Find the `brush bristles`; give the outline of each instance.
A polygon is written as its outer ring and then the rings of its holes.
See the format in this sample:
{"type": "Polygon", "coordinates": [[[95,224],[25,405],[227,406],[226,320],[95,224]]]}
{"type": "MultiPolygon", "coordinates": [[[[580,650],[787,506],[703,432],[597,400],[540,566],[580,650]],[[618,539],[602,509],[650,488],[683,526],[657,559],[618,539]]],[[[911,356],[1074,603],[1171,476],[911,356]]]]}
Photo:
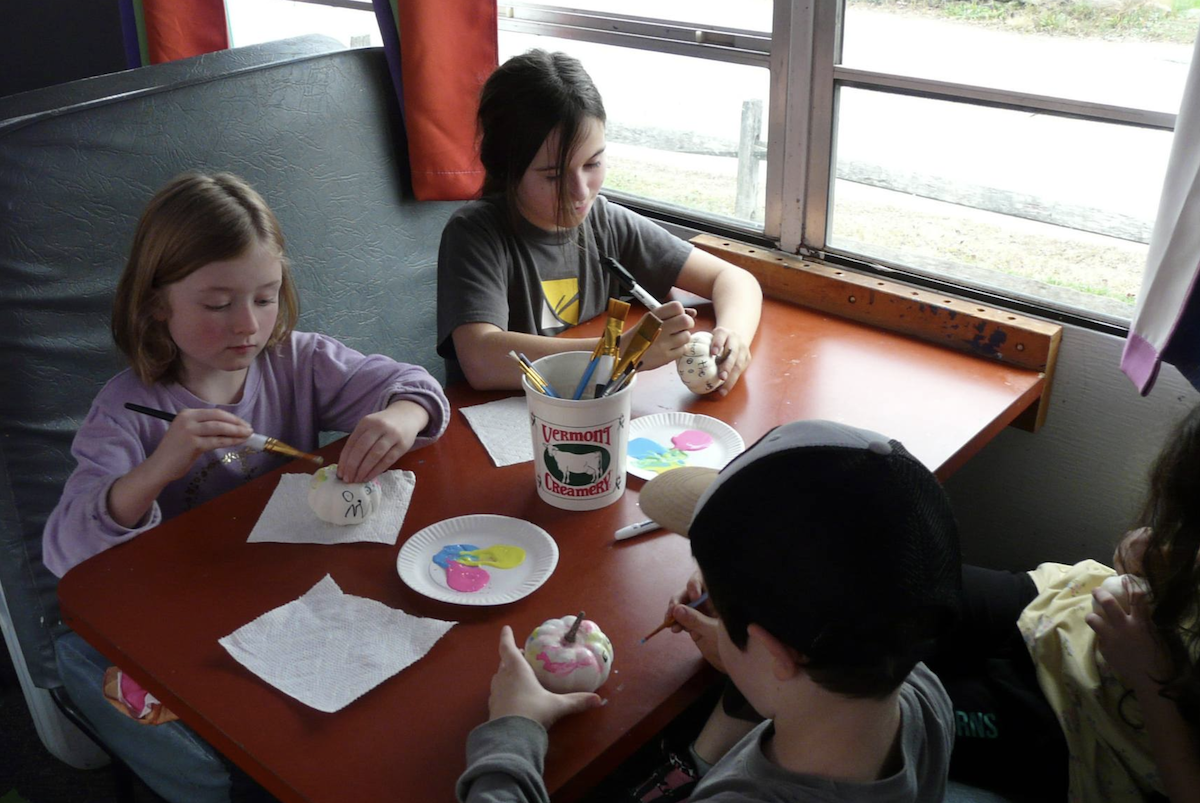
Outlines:
{"type": "Polygon", "coordinates": [[[629,303],[611,297],[608,303],[607,316],[615,318],[624,321],[631,306],[629,303]]]}
{"type": "Polygon", "coordinates": [[[651,313],[643,317],[636,331],[636,335],[639,336],[649,343],[652,343],[656,338],[662,326],[662,321],[660,320],[651,313]]]}

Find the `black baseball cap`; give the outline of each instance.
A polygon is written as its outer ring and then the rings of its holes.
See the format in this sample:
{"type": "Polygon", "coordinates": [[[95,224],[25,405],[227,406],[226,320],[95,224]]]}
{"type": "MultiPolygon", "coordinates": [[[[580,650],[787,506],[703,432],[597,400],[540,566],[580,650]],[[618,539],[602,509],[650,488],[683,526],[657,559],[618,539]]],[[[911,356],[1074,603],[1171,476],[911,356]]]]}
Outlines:
{"type": "Polygon", "coordinates": [[[660,474],[644,486],[639,497],[644,513],[664,527],[688,536],[701,569],[719,560],[721,577],[740,577],[737,587],[755,595],[753,620],[814,658],[853,662],[874,660],[880,653],[896,650],[895,640],[912,642],[912,633],[897,632],[897,622],[933,622],[939,631],[957,615],[962,572],[957,529],[947,496],[933,474],[895,439],[837,422],[808,420],[777,426],[721,470],[685,466],[660,474]],[[785,567],[783,582],[778,572],[762,572],[762,566],[785,567]],[[773,582],[754,583],[755,575],[775,577],[773,582]]]}

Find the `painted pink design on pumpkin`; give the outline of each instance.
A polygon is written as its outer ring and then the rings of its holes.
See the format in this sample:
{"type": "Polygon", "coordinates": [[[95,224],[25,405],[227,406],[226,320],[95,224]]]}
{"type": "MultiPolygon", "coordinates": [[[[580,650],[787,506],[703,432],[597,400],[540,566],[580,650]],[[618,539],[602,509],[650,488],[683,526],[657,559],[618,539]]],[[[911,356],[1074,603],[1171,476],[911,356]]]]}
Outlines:
{"type": "Polygon", "coordinates": [[[541,662],[544,669],[549,672],[556,674],[567,674],[582,668],[590,668],[597,667],[598,663],[595,658],[591,653],[587,653],[585,660],[564,662],[554,662],[544,650],[537,655],[537,660],[541,662]]]}

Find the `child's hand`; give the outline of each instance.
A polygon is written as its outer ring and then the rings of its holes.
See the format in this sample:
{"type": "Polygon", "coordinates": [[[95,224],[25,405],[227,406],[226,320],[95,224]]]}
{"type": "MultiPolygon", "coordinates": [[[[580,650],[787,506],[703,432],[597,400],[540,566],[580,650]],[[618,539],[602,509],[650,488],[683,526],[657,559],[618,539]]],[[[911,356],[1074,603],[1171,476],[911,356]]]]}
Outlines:
{"type": "MultiPolygon", "coordinates": [[[[676,605],[686,605],[701,597],[706,592],[701,572],[697,569],[688,580],[683,591],[672,596],[667,606],[666,617],[671,617],[676,605]]],[[[705,602],[697,609],[709,616],[713,615],[714,611],[711,602],[705,602]]],[[[671,633],[678,633],[683,631],[683,626],[674,623],[671,627],[671,633]]]]}
{"type": "Polygon", "coordinates": [[[677,604],[671,611],[672,616],[681,628],[689,633],[696,646],[706,660],[715,668],[722,673],[726,672],[723,662],[720,656],[717,642],[718,620],[696,609],[691,608],[684,604],[677,604]]]}
{"type": "Polygon", "coordinates": [[[1143,558],[1150,534],[1150,528],[1143,527],[1126,533],[1114,551],[1113,566],[1118,574],[1126,574],[1143,575],[1143,558]]]}
{"type": "Polygon", "coordinates": [[[1170,657],[1154,632],[1147,593],[1141,586],[1126,582],[1126,590],[1128,594],[1129,612],[1125,612],[1120,603],[1112,594],[1100,587],[1092,591],[1093,598],[1099,607],[1099,612],[1088,613],[1084,620],[1097,636],[1097,648],[1110,666],[1124,682],[1136,690],[1149,684],[1156,686],[1174,675],[1170,657]]]}
{"type": "Polygon", "coordinates": [[[751,355],[748,342],[744,341],[737,332],[718,326],[712,332],[711,354],[717,358],[727,353],[725,359],[720,362],[718,376],[724,382],[716,391],[720,396],[725,396],[736,384],[741,375],[751,362],[751,355]]]}
{"type": "Polygon", "coordinates": [[[658,336],[642,357],[643,369],[648,370],[672,363],[679,358],[690,339],[696,313],[695,309],[687,309],[678,301],[673,301],[657,308],[653,313],[662,323],[658,336]]]}
{"type": "Polygon", "coordinates": [[[412,401],[400,400],[393,403],[381,411],[365,416],[358,424],[348,438],[337,461],[339,478],[346,482],[365,482],[373,479],[388,469],[411,448],[417,436],[429,423],[427,410],[412,401]]]}
{"type": "Polygon", "coordinates": [[[528,663],[515,644],[511,628],[506,625],[502,628],[499,644],[500,665],[492,679],[489,700],[489,721],[506,716],[522,716],[535,721],[548,730],[562,717],[602,705],[601,699],[597,694],[580,692],[565,694],[553,693],[542,687],[528,663]]]}
{"type": "Polygon", "coordinates": [[[244,441],[253,434],[251,425],[225,410],[202,408],[181,410],[171,423],[163,439],[146,462],[166,483],[184,477],[198,458],[204,453],[215,449],[235,446],[244,441]]]}

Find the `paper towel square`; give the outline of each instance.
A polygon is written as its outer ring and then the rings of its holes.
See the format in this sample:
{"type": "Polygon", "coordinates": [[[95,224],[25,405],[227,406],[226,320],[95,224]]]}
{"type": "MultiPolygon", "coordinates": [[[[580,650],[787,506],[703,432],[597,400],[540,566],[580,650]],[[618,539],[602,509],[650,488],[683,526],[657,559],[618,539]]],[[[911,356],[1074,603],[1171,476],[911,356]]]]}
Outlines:
{"type": "Polygon", "coordinates": [[[395,545],[406,514],[415,485],[415,474],[408,471],[390,470],[377,477],[383,491],[380,506],[372,517],[360,524],[340,526],[326,522],[317,517],[309,505],[307,499],[311,475],[302,473],[282,474],[275,490],[251,532],[247,542],[270,542],[327,544],[361,542],[374,542],[395,545]]]}
{"type": "Polygon", "coordinates": [[[487,450],[494,464],[498,467],[534,460],[528,408],[524,395],[467,407],[460,409],[487,450]]]}
{"type": "Polygon", "coordinates": [[[329,574],[298,599],[266,613],[218,641],[233,658],[271,685],[303,703],[323,712],[337,711],[424,656],[456,622],[414,616],[371,599],[344,594],[329,574]]]}

